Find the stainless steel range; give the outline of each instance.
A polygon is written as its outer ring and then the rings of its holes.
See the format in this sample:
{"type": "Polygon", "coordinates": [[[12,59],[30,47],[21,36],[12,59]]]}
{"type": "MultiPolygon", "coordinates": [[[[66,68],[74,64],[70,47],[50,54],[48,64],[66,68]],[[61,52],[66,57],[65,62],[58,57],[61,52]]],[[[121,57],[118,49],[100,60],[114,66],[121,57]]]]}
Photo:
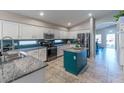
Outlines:
{"type": "Polygon", "coordinates": [[[53,46],[54,47],[48,47],[47,50],[47,61],[50,61],[57,58],[57,47],[53,46]]]}
{"type": "Polygon", "coordinates": [[[57,47],[55,46],[54,45],[52,41],[51,39],[51,41],[49,40],[46,41],[41,44],[46,47],[47,47],[47,61],[50,61],[57,58],[57,47]]]}

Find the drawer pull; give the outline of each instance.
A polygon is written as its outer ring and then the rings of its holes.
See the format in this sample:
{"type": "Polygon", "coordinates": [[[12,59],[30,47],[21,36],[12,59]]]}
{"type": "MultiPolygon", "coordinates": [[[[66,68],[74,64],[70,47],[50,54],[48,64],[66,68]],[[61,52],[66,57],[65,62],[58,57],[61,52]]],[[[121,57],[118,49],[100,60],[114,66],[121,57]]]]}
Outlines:
{"type": "Polygon", "coordinates": [[[73,59],[76,60],[76,56],[74,56],[73,59]]]}

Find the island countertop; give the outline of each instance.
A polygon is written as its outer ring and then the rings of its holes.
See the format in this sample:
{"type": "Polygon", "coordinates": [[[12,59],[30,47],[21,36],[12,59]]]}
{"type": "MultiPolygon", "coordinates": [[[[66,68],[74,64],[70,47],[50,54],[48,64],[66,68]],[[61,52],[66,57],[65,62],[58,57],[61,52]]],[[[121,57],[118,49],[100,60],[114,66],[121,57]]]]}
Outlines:
{"type": "Polygon", "coordinates": [[[79,48],[81,49],[73,48],[69,48],[64,50],[65,51],[77,53],[79,53],[84,50],[87,50],[87,48],[79,48]]]}

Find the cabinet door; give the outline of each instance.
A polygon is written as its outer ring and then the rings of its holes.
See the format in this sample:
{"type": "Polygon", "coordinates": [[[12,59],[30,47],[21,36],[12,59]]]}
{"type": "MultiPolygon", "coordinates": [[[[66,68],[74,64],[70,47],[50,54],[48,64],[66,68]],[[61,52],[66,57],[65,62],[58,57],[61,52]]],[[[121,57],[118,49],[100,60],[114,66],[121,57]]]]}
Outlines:
{"type": "Polygon", "coordinates": [[[43,61],[43,62],[47,60],[47,55],[46,50],[47,52],[46,48],[41,48],[43,49],[39,49],[39,60],[43,61]]]}
{"type": "Polygon", "coordinates": [[[62,56],[62,51],[61,46],[58,46],[57,49],[57,54],[58,58],[60,56],[62,56]]]}
{"type": "Polygon", "coordinates": [[[60,49],[58,45],[57,50],[57,57],[60,56],[60,49]]]}
{"type": "Polygon", "coordinates": [[[38,50],[31,50],[33,51],[28,51],[27,53],[28,55],[33,57],[37,59],[39,59],[38,52],[38,50]]]}
{"type": "Polygon", "coordinates": [[[65,39],[69,38],[68,33],[67,31],[58,31],[61,33],[59,33],[60,35],[60,39],[65,39]]]}
{"type": "Polygon", "coordinates": [[[58,30],[57,30],[55,30],[53,31],[55,39],[60,39],[59,35],[60,37],[59,32],[58,30]]]}
{"type": "Polygon", "coordinates": [[[20,24],[20,39],[39,39],[40,28],[36,26],[28,25],[24,24],[20,24]]]}
{"type": "Polygon", "coordinates": [[[18,35],[19,37],[18,29],[19,31],[18,27],[18,23],[11,22],[5,21],[3,21],[3,33],[2,31],[3,38],[5,36],[9,36],[13,38],[14,39],[18,39],[19,38],[18,35]]]}
{"type": "Polygon", "coordinates": [[[31,35],[32,39],[40,39],[40,36],[39,35],[41,31],[40,32],[40,27],[34,26],[30,27],[32,28],[31,32],[32,30],[31,34],[32,32],[32,37],[31,35]]]}
{"type": "Polygon", "coordinates": [[[23,24],[20,24],[20,32],[21,36],[20,34],[20,39],[32,39],[32,33],[33,35],[32,26],[23,24]]]}
{"type": "Polygon", "coordinates": [[[65,35],[64,31],[59,31],[60,37],[60,39],[64,39],[65,38],[64,33],[65,35]]]}
{"type": "Polygon", "coordinates": [[[77,32],[75,31],[70,31],[69,34],[68,38],[69,37],[71,39],[76,39],[77,37],[77,32]]]}
{"type": "Polygon", "coordinates": [[[64,39],[67,39],[68,38],[67,31],[64,31],[64,39]]]}
{"type": "Polygon", "coordinates": [[[64,46],[61,46],[61,55],[64,55],[64,46]]]}
{"type": "Polygon", "coordinates": [[[38,35],[38,39],[44,39],[44,35],[45,31],[47,32],[45,28],[43,27],[39,27],[38,35]]]}
{"type": "Polygon", "coordinates": [[[62,46],[58,46],[57,49],[57,56],[62,56],[64,53],[64,45],[62,46]]]}

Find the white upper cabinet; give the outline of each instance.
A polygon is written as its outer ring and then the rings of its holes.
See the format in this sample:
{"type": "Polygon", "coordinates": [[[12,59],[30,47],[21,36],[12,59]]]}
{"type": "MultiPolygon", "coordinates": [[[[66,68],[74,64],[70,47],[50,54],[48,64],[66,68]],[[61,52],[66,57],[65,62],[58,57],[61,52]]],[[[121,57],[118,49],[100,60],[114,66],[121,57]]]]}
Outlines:
{"type": "Polygon", "coordinates": [[[33,38],[33,34],[36,32],[33,30],[33,26],[24,24],[20,24],[20,39],[32,39],[33,38]]]}
{"type": "Polygon", "coordinates": [[[77,32],[75,31],[69,31],[68,34],[68,38],[71,39],[76,39],[77,37],[77,32]]]}
{"type": "Polygon", "coordinates": [[[60,37],[60,39],[67,39],[68,37],[68,32],[66,31],[59,31],[60,37]]]}
{"type": "Polygon", "coordinates": [[[55,39],[60,39],[60,37],[59,30],[54,30],[55,35],[55,39]]]}
{"type": "Polygon", "coordinates": [[[57,39],[59,39],[59,31],[55,29],[53,29],[53,31],[52,29],[50,33],[54,34],[54,38],[57,39]]]}
{"type": "Polygon", "coordinates": [[[70,32],[66,31],[52,28],[42,27],[40,27],[31,25],[23,24],[12,22],[0,20],[0,37],[1,39],[3,35],[3,37],[5,36],[9,36],[13,38],[14,39],[44,39],[44,33],[53,34],[54,34],[54,38],[57,39],[75,39],[77,38],[77,34],[81,32],[84,32],[82,31],[68,31],[70,32]]]}
{"type": "Polygon", "coordinates": [[[4,37],[5,36],[9,36],[13,38],[14,39],[18,39],[19,37],[18,28],[18,26],[19,28],[18,23],[6,21],[3,21],[3,27],[2,36],[4,37]]]}
{"type": "Polygon", "coordinates": [[[38,31],[37,36],[38,38],[36,39],[43,39],[44,29],[43,27],[37,27],[37,33],[38,31]]]}
{"type": "Polygon", "coordinates": [[[32,35],[32,39],[43,39],[43,31],[44,31],[42,27],[33,26],[32,28],[33,30],[32,35]]]}
{"type": "Polygon", "coordinates": [[[20,24],[20,39],[43,39],[43,28],[42,27],[32,26],[33,25],[20,24]]]}
{"type": "Polygon", "coordinates": [[[64,31],[64,39],[67,39],[68,37],[68,32],[66,31],[64,31]]]}
{"type": "Polygon", "coordinates": [[[41,27],[33,26],[24,24],[20,24],[20,39],[44,39],[44,33],[47,33],[54,34],[56,39],[57,37],[58,39],[58,33],[56,33],[57,31],[53,29],[49,28],[41,27]]]}

